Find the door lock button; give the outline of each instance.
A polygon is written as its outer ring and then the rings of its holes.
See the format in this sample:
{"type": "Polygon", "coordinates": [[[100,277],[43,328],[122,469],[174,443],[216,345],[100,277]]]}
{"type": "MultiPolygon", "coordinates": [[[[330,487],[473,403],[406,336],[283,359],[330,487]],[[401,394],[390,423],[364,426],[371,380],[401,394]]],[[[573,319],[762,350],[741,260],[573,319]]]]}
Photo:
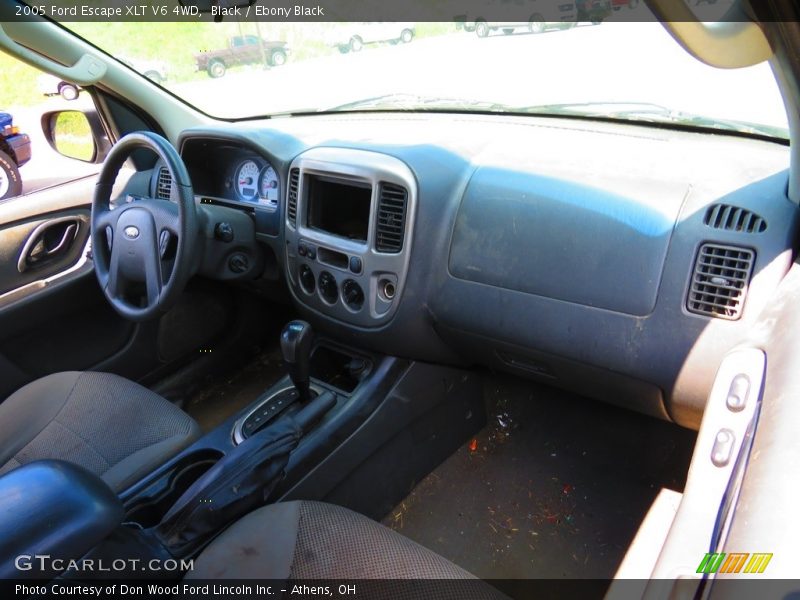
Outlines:
{"type": "Polygon", "coordinates": [[[729,429],[722,429],[716,434],[711,453],[711,460],[714,465],[718,467],[724,467],[729,463],[732,456],[735,440],[735,434],[729,429]]]}
{"type": "Polygon", "coordinates": [[[744,409],[747,403],[750,389],[750,382],[748,376],[744,374],[739,374],[733,379],[728,393],[726,402],[728,409],[734,412],[739,412],[744,409]]]}

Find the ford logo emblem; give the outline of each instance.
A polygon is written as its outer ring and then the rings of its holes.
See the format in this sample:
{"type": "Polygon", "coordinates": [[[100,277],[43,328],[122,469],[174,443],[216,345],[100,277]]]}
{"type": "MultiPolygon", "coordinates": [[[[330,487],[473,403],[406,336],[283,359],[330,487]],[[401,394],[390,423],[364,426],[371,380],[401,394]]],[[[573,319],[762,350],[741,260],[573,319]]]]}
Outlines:
{"type": "Polygon", "coordinates": [[[139,235],[139,229],[134,226],[129,226],[124,228],[124,234],[127,238],[132,239],[136,239],[139,235]]]}

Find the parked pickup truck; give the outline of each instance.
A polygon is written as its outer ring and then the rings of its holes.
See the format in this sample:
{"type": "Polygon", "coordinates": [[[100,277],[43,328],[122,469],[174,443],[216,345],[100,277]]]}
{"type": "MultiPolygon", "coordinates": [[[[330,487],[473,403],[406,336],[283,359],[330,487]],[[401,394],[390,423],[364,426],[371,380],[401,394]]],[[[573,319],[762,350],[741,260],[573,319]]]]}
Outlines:
{"type": "Polygon", "coordinates": [[[31,148],[29,136],[19,132],[18,127],[13,124],[13,116],[9,113],[0,111],[0,200],[22,194],[22,180],[18,169],[31,158],[31,148]]]}
{"type": "Polygon", "coordinates": [[[285,41],[268,41],[253,35],[242,35],[229,38],[227,48],[219,50],[204,51],[195,55],[195,59],[198,70],[205,70],[211,78],[218,78],[224,76],[228,68],[240,65],[261,63],[265,61],[270,66],[279,66],[285,64],[289,50],[285,41]]]}
{"type": "Polygon", "coordinates": [[[413,40],[416,32],[414,23],[398,22],[355,22],[344,24],[333,31],[327,39],[328,44],[338,49],[341,53],[358,52],[367,44],[390,43],[390,44],[409,43],[413,40]]]}

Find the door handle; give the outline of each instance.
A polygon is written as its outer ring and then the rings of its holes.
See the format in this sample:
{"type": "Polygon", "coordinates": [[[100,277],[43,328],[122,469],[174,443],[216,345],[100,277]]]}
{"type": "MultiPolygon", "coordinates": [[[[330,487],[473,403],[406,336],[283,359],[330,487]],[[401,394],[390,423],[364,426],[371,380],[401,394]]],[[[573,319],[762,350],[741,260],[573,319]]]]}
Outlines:
{"type": "Polygon", "coordinates": [[[80,228],[81,222],[77,217],[62,217],[47,221],[38,225],[29,236],[23,247],[18,260],[18,271],[21,273],[49,262],[67,253],[76,238],[80,228]]]}

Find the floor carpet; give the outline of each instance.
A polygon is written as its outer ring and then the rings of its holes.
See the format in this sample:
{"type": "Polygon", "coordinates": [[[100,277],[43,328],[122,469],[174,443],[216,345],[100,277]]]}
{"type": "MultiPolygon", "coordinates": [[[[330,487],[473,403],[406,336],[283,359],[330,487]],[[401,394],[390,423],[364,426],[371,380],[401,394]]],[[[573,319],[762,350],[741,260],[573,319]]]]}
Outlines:
{"type": "Polygon", "coordinates": [[[484,579],[583,578],[611,578],[654,498],[662,487],[682,491],[696,436],[694,432],[651,418],[510,377],[486,376],[485,389],[489,419],[487,427],[416,486],[412,493],[384,518],[384,523],[484,579]]]}

